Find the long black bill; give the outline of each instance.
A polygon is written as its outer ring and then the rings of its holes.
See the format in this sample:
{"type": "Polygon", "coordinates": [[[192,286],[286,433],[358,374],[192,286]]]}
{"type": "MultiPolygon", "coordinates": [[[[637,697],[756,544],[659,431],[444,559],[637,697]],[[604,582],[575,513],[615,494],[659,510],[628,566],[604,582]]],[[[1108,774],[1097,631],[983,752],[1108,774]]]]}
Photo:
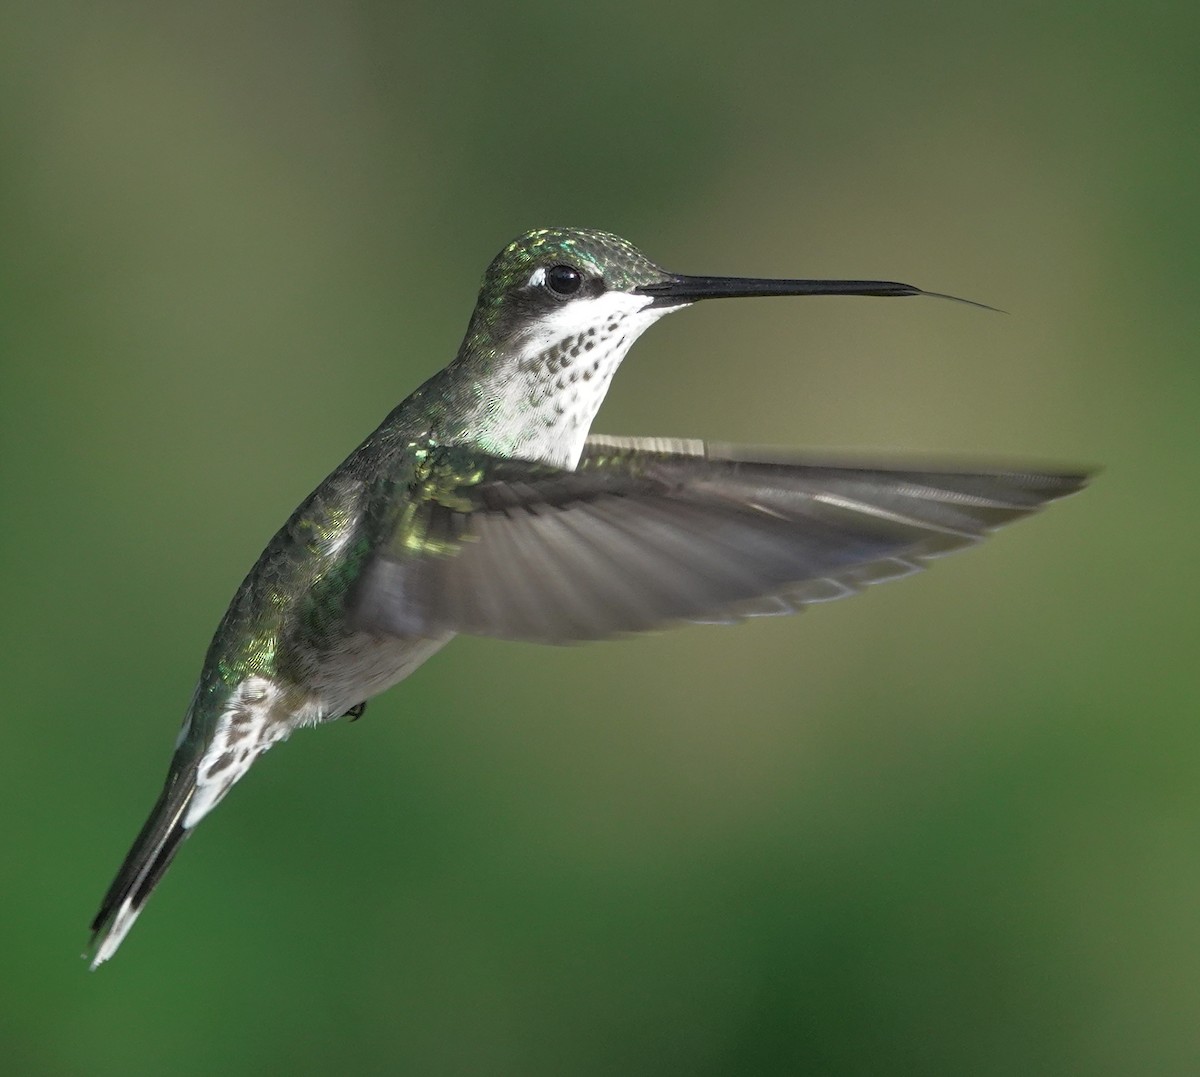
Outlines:
{"type": "Polygon", "coordinates": [[[905,283],[884,281],[821,280],[799,279],[768,279],[674,275],[665,280],[638,287],[636,292],[653,297],[655,306],[672,306],[706,299],[769,296],[839,295],[892,297],[899,296],[925,296],[946,299],[993,311],[998,309],[978,302],[950,295],[928,291],[905,283]]]}

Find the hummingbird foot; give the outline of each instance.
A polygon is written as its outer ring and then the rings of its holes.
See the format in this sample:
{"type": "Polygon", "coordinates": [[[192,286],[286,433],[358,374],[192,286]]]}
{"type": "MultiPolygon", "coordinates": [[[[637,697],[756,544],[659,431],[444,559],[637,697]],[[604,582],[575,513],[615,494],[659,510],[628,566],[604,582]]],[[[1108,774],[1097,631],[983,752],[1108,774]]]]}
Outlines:
{"type": "Polygon", "coordinates": [[[342,716],[349,718],[351,722],[357,721],[365,712],[367,705],[367,701],[363,701],[348,709],[342,716]]]}

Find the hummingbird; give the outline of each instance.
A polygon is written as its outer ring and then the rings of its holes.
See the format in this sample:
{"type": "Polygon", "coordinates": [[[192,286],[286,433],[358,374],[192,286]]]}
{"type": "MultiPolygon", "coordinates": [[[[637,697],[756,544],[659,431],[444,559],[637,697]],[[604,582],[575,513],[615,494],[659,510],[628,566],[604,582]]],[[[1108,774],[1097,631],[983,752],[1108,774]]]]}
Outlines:
{"type": "Polygon", "coordinates": [[[755,296],[942,296],[899,282],[687,276],[666,271],[621,237],[591,229],[539,228],[517,237],[490,262],[458,355],[400,404],[300,505],[266,547],[234,596],[210,644],[157,801],[100,905],[88,954],[93,969],[113,956],[187,837],[266,750],[298,729],[361,714],[366,701],[405,678],[459,633],[554,645],[599,640],[690,622],[732,622],[759,615],[791,613],[903,575],[1085,485],[1086,474],[1069,471],[917,469],[824,462],[797,454],[674,438],[601,436],[588,433],[614,375],[634,341],[660,317],[702,300],[755,296]]]}

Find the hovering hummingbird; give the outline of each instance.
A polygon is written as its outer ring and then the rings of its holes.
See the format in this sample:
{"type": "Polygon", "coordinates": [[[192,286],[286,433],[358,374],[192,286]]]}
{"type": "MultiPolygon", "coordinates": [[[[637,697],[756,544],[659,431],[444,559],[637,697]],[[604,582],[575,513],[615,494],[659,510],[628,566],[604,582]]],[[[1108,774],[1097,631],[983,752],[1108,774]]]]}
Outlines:
{"type": "Polygon", "coordinates": [[[297,729],[360,714],[367,700],[402,680],[458,633],[557,644],[614,637],[689,621],[723,621],[796,611],[902,575],[1084,485],[1080,473],[912,470],[805,462],[804,457],[688,440],[588,436],[616,369],[637,337],[661,316],[700,300],[729,297],[817,295],[909,296],[938,294],[897,282],[696,277],[668,273],[619,236],[585,229],[537,229],[515,239],[491,262],[456,359],[402,402],[302,504],[272,539],[233,598],[211,643],[158,800],[115,878],[92,925],[91,968],[112,957],[187,836],[268,748],[297,729]]]}

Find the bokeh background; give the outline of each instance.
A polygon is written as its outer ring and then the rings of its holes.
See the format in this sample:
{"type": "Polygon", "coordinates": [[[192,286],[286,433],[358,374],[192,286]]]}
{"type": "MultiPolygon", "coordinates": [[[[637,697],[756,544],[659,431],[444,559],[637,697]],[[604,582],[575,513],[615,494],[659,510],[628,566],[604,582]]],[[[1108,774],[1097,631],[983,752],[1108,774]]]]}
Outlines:
{"type": "Polygon", "coordinates": [[[1198,151],[1195,5],[663,3],[75,3],[6,4],[0,41],[0,571],[4,574],[0,1055],[9,1074],[1189,1074],[1200,1072],[1200,737],[1197,681],[1198,151]],[[1090,491],[927,573],[797,617],[570,650],[461,639],[351,724],[305,734],[272,752],[190,842],[115,961],[92,976],[78,958],[96,904],[153,801],[208,638],[243,572],[291,509],[395,403],[454,354],[484,265],[519,230],[558,223],[611,228],[679,272],[896,278],[1005,307],[1008,317],[941,302],[834,299],[708,304],[658,325],[626,361],[596,429],[963,459],[1102,465],[1090,491]]]}

